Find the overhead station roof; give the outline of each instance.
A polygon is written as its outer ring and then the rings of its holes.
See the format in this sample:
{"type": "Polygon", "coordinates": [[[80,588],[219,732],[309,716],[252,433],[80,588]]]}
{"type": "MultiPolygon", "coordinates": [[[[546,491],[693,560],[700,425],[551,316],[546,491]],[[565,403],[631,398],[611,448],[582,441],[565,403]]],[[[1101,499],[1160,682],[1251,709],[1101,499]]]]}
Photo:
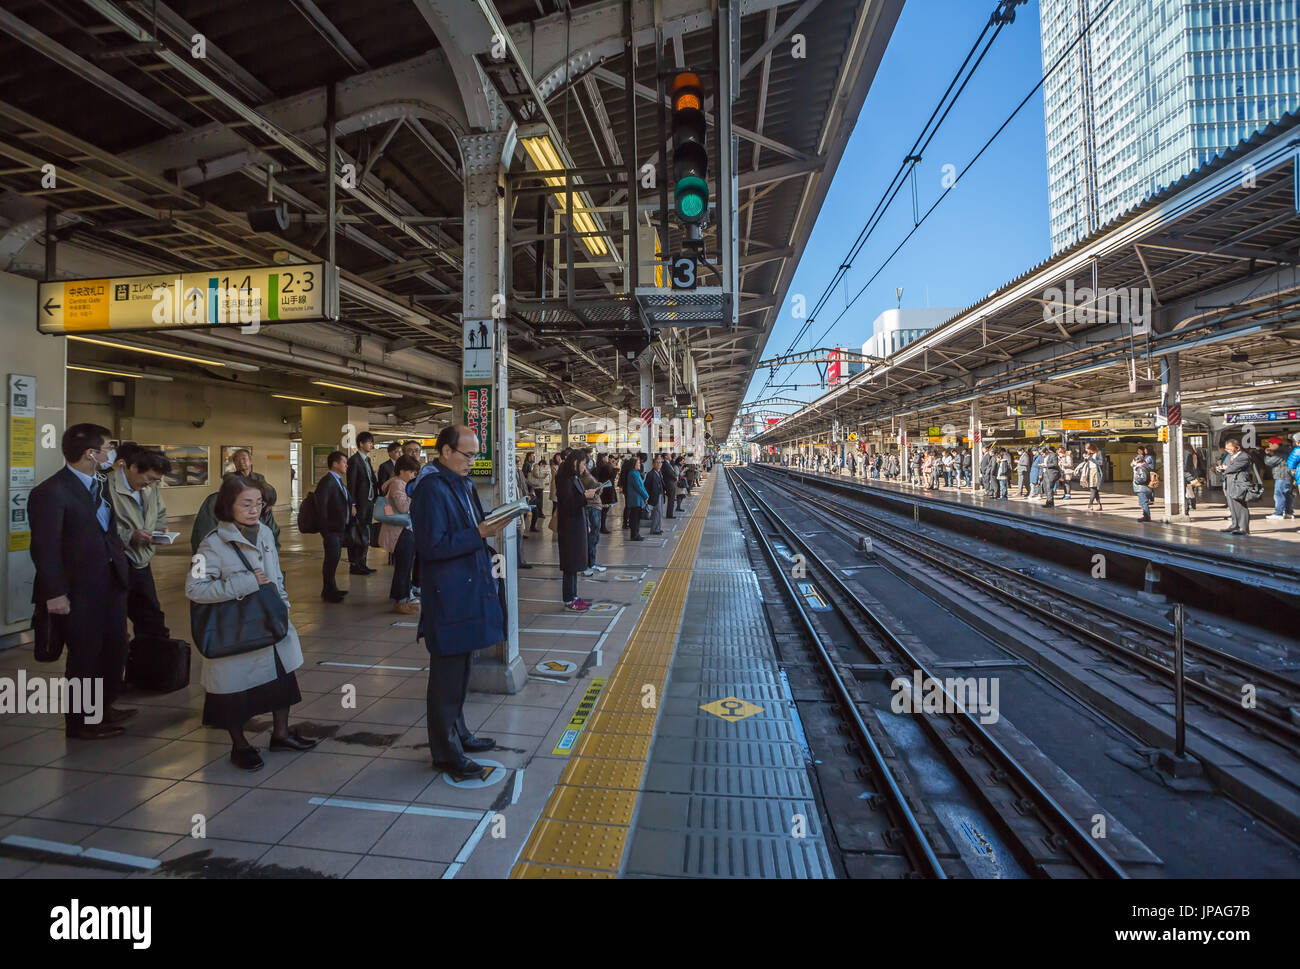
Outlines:
{"type": "MultiPolygon", "coordinates": [[[[327,88],[335,85],[339,153],[359,172],[357,188],[337,194],[342,211],[336,243],[342,283],[339,334],[364,335],[416,362],[424,355],[458,363],[463,272],[463,180],[460,147],[439,113],[458,93],[428,79],[445,76],[448,59],[430,25],[426,0],[290,0],[278,3],[190,0],[160,3],[8,1],[0,18],[0,267],[40,277],[43,267],[26,246],[43,237],[46,206],[56,208],[61,241],[105,258],[121,273],[230,268],[271,262],[278,251],[308,262],[323,258],[327,195],[324,154],[327,88]],[[292,220],[284,232],[252,232],[244,213],[264,202],[269,169],[278,201],[288,202],[292,220]],[[41,186],[41,167],[56,165],[58,187],[41,186]],[[204,43],[203,57],[192,56],[197,34],[204,43]]],[[[739,96],[733,114],[739,136],[741,297],[739,328],[702,327],[686,334],[716,427],[730,427],[901,7],[901,0],[805,1],[747,0],[740,5],[739,96]],[[810,54],[788,57],[792,17],[810,54]]],[[[595,412],[638,406],[635,378],[618,387],[609,375],[628,365],[607,337],[575,333],[560,343],[519,315],[512,320],[511,391],[540,406],[566,403],[595,412]]],[[[624,94],[629,70],[623,54],[604,50],[547,93],[547,105],[577,166],[604,165],[627,140],[624,94]]],[[[716,41],[705,1],[637,5],[639,40],[657,10],[679,26],[667,56],[669,67],[716,69],[716,41]]],[[[506,0],[493,8],[518,40],[562,19],[574,23],[624,6],[617,0],[506,0]]],[[[516,287],[529,288],[536,272],[530,251],[512,253],[516,287]]],[[[640,146],[657,143],[657,112],[638,107],[640,146]]],[[[642,101],[653,78],[653,50],[640,50],[636,76],[642,101]]],[[[155,346],[190,346],[183,335],[151,334],[140,338],[155,346]]],[[[526,168],[525,153],[517,149],[513,168],[526,168]]]]}
{"type": "MultiPolygon", "coordinates": [[[[824,433],[832,418],[846,424],[966,425],[972,407],[986,426],[1006,426],[1007,404],[1032,402],[1038,416],[1151,413],[1160,393],[1129,393],[1129,375],[1160,377],[1160,356],[1179,350],[1184,409],[1233,403],[1244,385],[1253,385],[1255,397],[1300,391],[1300,381],[1285,379],[1300,366],[1300,269],[1300,214],[1296,207],[1295,180],[1300,147],[1300,115],[1290,114],[1224,155],[1214,159],[1078,243],[1028,271],[957,314],[930,333],[800,409],[754,439],[759,443],[777,443],[824,433]],[[1084,290],[1114,290],[1151,299],[1152,333],[1135,337],[1121,301],[1093,305],[1080,297],[1072,305],[1088,312],[1051,312],[1053,308],[1070,309],[1063,297],[1084,290]],[[1247,344],[1247,360],[1232,359],[1247,344]]],[[[1142,313],[1146,302],[1134,302],[1130,313],[1142,313]]]]}

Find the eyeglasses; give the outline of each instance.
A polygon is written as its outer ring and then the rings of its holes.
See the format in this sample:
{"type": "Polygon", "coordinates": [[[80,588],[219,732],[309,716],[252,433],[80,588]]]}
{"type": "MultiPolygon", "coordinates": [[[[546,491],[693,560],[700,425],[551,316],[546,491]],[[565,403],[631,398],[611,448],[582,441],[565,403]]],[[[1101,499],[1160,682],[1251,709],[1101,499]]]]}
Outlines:
{"type": "Polygon", "coordinates": [[[260,509],[264,507],[265,502],[261,500],[257,500],[253,501],[240,501],[235,503],[235,507],[252,510],[253,509],[260,509]]]}
{"type": "Polygon", "coordinates": [[[457,449],[455,452],[464,456],[468,459],[472,461],[478,458],[481,452],[467,452],[457,449]]]}

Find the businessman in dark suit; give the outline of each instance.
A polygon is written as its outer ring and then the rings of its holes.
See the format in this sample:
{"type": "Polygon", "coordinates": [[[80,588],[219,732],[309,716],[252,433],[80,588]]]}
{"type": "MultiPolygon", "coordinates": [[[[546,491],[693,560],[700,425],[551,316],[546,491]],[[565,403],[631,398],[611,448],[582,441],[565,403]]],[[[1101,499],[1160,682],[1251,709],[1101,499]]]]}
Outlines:
{"type": "Polygon", "coordinates": [[[65,712],[67,737],[98,740],[123,734],[121,723],[137,712],[113,707],[120,691],[128,644],[126,607],[130,568],[118,530],[104,475],[112,464],[106,444],[112,433],[102,426],[82,423],[66,429],[60,445],[67,465],[31,491],[28,506],[31,528],[30,552],[36,569],[33,599],[40,622],[46,614],[57,617],[68,649],[65,677],[102,681],[102,708],[89,712],[83,702],[80,712],[65,712]]]}
{"type": "Polygon", "coordinates": [[[328,602],[341,602],[347,593],[338,589],[335,579],[335,572],[340,560],[343,535],[355,511],[345,479],[348,463],[347,455],[341,451],[333,451],[327,458],[328,472],[320,479],[314,492],[320,531],[324,547],[322,599],[328,602]]]}
{"type": "Polygon", "coordinates": [[[378,494],[378,486],[375,473],[368,456],[375,446],[372,433],[365,431],[357,435],[357,452],[349,458],[347,466],[347,483],[354,511],[354,519],[361,527],[362,541],[349,547],[350,573],[367,576],[377,570],[367,567],[366,560],[369,545],[368,539],[375,501],[378,494]]]}
{"type": "Polygon", "coordinates": [[[377,485],[381,492],[386,480],[396,474],[395,463],[398,458],[402,456],[402,446],[400,442],[393,441],[387,446],[388,460],[381,464],[377,473],[377,485]]]}

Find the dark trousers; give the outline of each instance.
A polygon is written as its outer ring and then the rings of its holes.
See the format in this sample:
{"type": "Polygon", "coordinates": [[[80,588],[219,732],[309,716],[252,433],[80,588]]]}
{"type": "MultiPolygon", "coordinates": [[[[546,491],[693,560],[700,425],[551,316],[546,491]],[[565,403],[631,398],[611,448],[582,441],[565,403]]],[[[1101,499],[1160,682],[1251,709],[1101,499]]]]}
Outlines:
{"type": "MultiPolygon", "coordinates": [[[[72,610],[65,620],[67,646],[66,677],[101,679],[103,684],[103,708],[98,711],[101,717],[116,700],[120,692],[128,648],[127,627],[127,593],[121,586],[113,582],[110,594],[106,598],[79,602],[76,595],[71,596],[72,610]]],[[[77,728],[84,722],[84,713],[67,712],[65,716],[67,728],[77,728]]],[[[89,698],[83,692],[82,711],[86,709],[89,698]]]]}
{"type": "Polygon", "coordinates": [[[322,592],[329,592],[336,591],[338,587],[335,580],[335,573],[341,557],[342,539],[342,533],[322,532],[323,550],[324,554],[322,570],[323,580],[322,592]]]}
{"type": "MultiPolygon", "coordinates": [[[[365,567],[369,546],[365,541],[358,545],[350,546],[348,550],[348,558],[350,567],[365,567]]],[[[364,504],[358,501],[356,521],[362,526],[362,536],[368,536],[373,514],[374,503],[364,504]]]]}
{"type": "Polygon", "coordinates": [[[468,692],[472,653],[445,655],[431,652],[429,676],[426,698],[427,702],[427,728],[431,756],[434,764],[450,766],[458,764],[466,758],[462,742],[472,736],[463,719],[463,706],[468,692]]]}
{"type": "Polygon", "coordinates": [[[586,506],[585,511],[588,529],[587,541],[588,555],[588,568],[596,564],[596,551],[599,541],[600,528],[603,516],[603,511],[592,506],[586,506]]]}
{"type": "Polygon", "coordinates": [[[143,568],[131,568],[126,603],[127,614],[131,621],[134,637],[145,641],[160,642],[170,639],[170,633],[165,621],[165,616],[159,603],[150,565],[143,568]]]}
{"type": "Polygon", "coordinates": [[[600,515],[599,528],[602,533],[610,533],[608,528],[607,521],[608,514],[611,506],[609,505],[602,505],[600,515]]]}
{"type": "Polygon", "coordinates": [[[562,574],[562,599],[565,604],[573,601],[577,596],[577,571],[564,571],[562,574]]]}
{"type": "Polygon", "coordinates": [[[640,538],[640,529],[642,521],[641,508],[635,507],[629,509],[629,513],[631,530],[631,538],[635,540],[640,538]]]}
{"type": "Polygon", "coordinates": [[[665,488],[666,510],[665,518],[670,519],[675,518],[675,509],[678,507],[677,490],[675,485],[665,480],[665,488]]]}
{"type": "Polygon", "coordinates": [[[403,530],[394,549],[393,555],[394,563],[394,572],[390,587],[390,598],[398,602],[410,598],[412,569],[415,558],[415,543],[411,530],[403,530]]]}
{"type": "Polygon", "coordinates": [[[1091,508],[1095,501],[1095,503],[1100,511],[1102,508],[1102,504],[1098,487],[1089,487],[1089,499],[1087,507],[1091,508]]]}

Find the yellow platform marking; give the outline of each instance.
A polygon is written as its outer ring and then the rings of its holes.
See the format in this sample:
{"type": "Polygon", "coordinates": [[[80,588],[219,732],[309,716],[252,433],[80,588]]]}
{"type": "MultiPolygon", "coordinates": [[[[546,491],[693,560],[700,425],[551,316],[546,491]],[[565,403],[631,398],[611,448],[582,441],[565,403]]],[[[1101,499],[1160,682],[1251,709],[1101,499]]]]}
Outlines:
{"type": "Polygon", "coordinates": [[[703,705],[699,708],[730,722],[734,722],[764,711],[764,708],[732,696],[703,705]]]}
{"type": "Polygon", "coordinates": [[[607,678],[593,678],[581,701],[571,717],[566,727],[552,752],[556,755],[568,755],[575,747],[587,721],[595,707],[596,700],[607,682],[607,678]]]}
{"type": "Polygon", "coordinates": [[[597,702],[582,734],[574,739],[573,751],[511,873],[511,878],[556,878],[617,877],[647,764],[648,754],[681,624],[711,495],[718,476],[709,476],[661,578],[643,590],[649,599],[597,702]]]}

